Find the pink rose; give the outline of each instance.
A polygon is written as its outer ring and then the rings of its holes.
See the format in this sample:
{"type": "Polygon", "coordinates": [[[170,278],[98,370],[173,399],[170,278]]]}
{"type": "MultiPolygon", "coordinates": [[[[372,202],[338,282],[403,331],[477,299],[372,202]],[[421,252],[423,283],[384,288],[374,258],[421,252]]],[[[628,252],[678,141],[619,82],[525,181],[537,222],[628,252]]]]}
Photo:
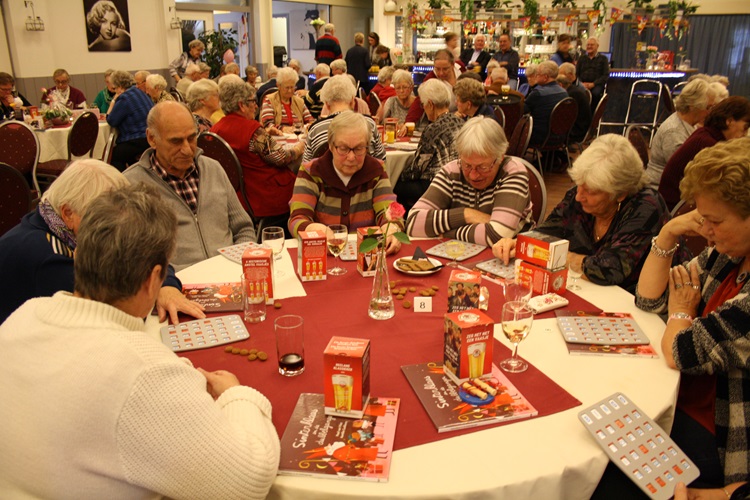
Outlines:
{"type": "Polygon", "coordinates": [[[400,203],[394,202],[390,204],[386,213],[386,219],[391,222],[399,220],[404,218],[405,213],[405,209],[400,203]]]}

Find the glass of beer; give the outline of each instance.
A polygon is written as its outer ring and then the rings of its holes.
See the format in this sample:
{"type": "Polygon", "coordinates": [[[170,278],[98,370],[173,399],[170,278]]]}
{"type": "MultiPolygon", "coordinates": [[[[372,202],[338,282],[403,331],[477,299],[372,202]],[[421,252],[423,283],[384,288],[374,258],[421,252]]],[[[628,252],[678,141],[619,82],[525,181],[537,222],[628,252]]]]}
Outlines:
{"type": "Polygon", "coordinates": [[[526,303],[519,301],[508,301],[503,306],[501,320],[504,334],[514,346],[513,356],[504,360],[499,365],[502,370],[513,373],[518,373],[528,370],[528,363],[517,357],[518,344],[528,336],[533,322],[533,313],[526,303]]]}
{"type": "Polygon", "coordinates": [[[486,346],[486,342],[479,342],[474,344],[469,345],[467,349],[469,366],[469,378],[478,378],[483,375],[485,359],[486,346]]]}
{"type": "Polygon", "coordinates": [[[336,410],[342,412],[351,412],[353,387],[353,377],[345,374],[332,374],[332,381],[334,392],[334,405],[336,410]]]}
{"type": "Polygon", "coordinates": [[[508,99],[508,95],[510,91],[510,85],[506,85],[508,84],[501,86],[502,97],[505,101],[506,100],[508,99]]]}

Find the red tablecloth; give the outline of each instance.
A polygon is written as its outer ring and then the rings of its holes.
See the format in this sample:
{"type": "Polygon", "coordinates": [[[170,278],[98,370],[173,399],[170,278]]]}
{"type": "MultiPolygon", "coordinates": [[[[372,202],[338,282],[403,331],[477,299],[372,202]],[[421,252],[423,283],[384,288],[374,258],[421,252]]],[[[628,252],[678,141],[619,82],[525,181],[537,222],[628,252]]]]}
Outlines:
{"type": "MultiPolygon", "coordinates": [[[[394,449],[400,449],[479,430],[475,429],[439,434],[399,368],[403,365],[442,360],[443,344],[443,317],[447,310],[446,286],[450,271],[449,266],[430,276],[413,277],[389,268],[390,278],[399,286],[416,287],[418,291],[436,284],[441,288],[433,298],[433,311],[429,313],[416,313],[396,301],[396,316],[386,321],[373,320],[366,315],[373,278],[364,278],[357,272],[355,262],[343,262],[348,272],[342,276],[328,276],[327,281],[303,283],[308,297],[284,299],[281,310],[269,306],[267,320],[257,325],[249,325],[250,339],[232,345],[242,349],[256,348],[269,353],[269,360],[249,362],[245,357],[225,353],[222,347],[182,353],[197,366],[210,370],[226,369],[236,374],[242,383],[256,388],[268,397],[273,406],[273,423],[281,436],[301,392],[321,393],[323,385],[323,350],[332,336],[345,336],[371,339],[371,395],[402,398],[402,405],[394,449]],[[299,314],[305,319],[305,372],[300,376],[289,378],[279,375],[275,358],[273,319],[285,314],[299,314]]],[[[580,402],[535,368],[520,374],[508,374],[510,380],[539,411],[539,417],[577,406],[580,402]]],[[[504,301],[501,286],[487,282],[490,293],[490,307],[488,313],[497,323],[500,319],[500,306],[504,301]]],[[[587,310],[599,310],[568,291],[571,308],[587,310]]],[[[509,350],[496,341],[494,358],[496,363],[510,355],[509,350]]],[[[397,257],[389,257],[389,265],[395,258],[413,253],[415,244],[403,248],[397,257]]],[[[487,250],[467,262],[477,262],[492,257],[487,250]]],[[[420,242],[425,250],[436,242],[420,242]]],[[[296,249],[289,249],[292,258],[296,263],[296,249]]],[[[410,300],[415,294],[410,292],[406,295],[410,300]]],[[[546,312],[541,318],[554,316],[546,312]]]]}

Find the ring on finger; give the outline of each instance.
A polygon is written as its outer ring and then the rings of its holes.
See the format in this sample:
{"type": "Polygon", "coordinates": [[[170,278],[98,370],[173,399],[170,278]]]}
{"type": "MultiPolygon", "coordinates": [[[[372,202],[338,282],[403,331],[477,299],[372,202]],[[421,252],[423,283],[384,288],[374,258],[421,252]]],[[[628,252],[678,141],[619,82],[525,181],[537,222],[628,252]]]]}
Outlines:
{"type": "Polygon", "coordinates": [[[700,285],[695,284],[691,286],[693,287],[692,288],[696,290],[700,290],[700,285]]]}
{"type": "Polygon", "coordinates": [[[693,283],[691,281],[687,281],[682,284],[685,286],[693,286],[693,283]]]}
{"type": "Polygon", "coordinates": [[[675,289],[679,289],[683,287],[683,285],[681,284],[675,284],[675,289]]]}

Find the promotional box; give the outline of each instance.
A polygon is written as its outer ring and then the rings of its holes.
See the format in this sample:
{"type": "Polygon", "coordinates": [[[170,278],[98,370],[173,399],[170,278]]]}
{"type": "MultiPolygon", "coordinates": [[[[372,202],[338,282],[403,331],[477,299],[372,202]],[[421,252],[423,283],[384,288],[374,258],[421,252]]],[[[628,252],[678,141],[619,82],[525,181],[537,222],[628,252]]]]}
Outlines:
{"type": "Polygon", "coordinates": [[[315,281],[326,280],[327,276],[327,253],[326,249],[327,241],[326,234],[321,231],[300,231],[298,234],[298,245],[297,272],[301,281],[315,281]]]}
{"type": "Polygon", "coordinates": [[[242,256],[242,270],[245,277],[250,280],[252,286],[257,290],[263,289],[266,296],[266,304],[273,304],[273,288],[274,264],[273,253],[270,248],[260,247],[249,247],[244,252],[242,256]]]}
{"type": "Polygon", "coordinates": [[[324,352],[324,384],[325,414],[356,418],[362,418],[363,413],[369,399],[370,389],[370,341],[366,339],[339,337],[334,336],[330,340],[324,352]]]}
{"type": "Polygon", "coordinates": [[[377,226],[372,226],[370,227],[362,227],[357,229],[357,241],[356,245],[357,251],[357,269],[361,275],[367,277],[374,276],[377,257],[377,246],[369,252],[361,253],[359,250],[361,243],[367,238],[381,238],[382,234],[381,228],[377,226]],[[368,230],[374,230],[374,233],[368,236],[368,230]]]}
{"type": "Polygon", "coordinates": [[[534,265],[549,269],[558,269],[566,266],[567,255],[570,241],[534,231],[527,232],[518,234],[516,245],[516,257],[534,265]]]}
{"type": "Polygon", "coordinates": [[[541,295],[553,292],[563,296],[567,291],[566,286],[568,269],[565,267],[558,269],[548,269],[525,262],[520,259],[516,261],[518,279],[522,282],[529,284],[534,295],[541,295]]]}
{"type": "Polygon", "coordinates": [[[467,380],[492,374],[494,321],[489,316],[477,309],[468,310],[445,314],[444,327],[444,373],[454,382],[458,385],[467,380]]]}
{"type": "Polygon", "coordinates": [[[451,272],[448,285],[448,304],[447,313],[466,310],[479,307],[479,298],[481,286],[481,273],[474,271],[455,269],[451,272]]]}

